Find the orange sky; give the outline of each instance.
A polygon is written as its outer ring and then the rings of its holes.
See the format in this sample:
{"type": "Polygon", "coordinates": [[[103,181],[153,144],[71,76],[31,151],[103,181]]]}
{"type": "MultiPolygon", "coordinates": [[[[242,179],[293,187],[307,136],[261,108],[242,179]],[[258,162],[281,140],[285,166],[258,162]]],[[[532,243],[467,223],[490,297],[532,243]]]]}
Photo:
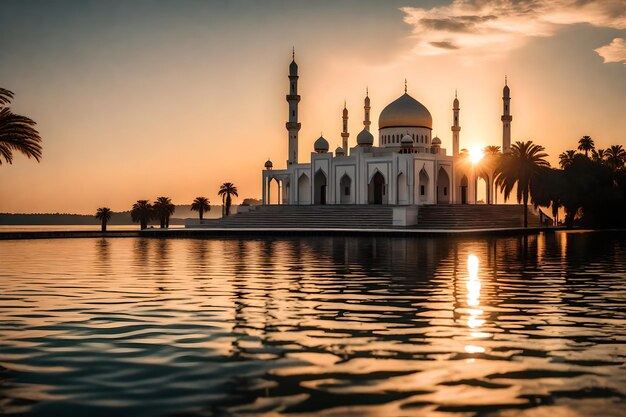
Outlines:
{"type": "MultiPolygon", "coordinates": [[[[293,44],[300,69],[300,161],[308,161],[314,140],[323,132],[333,149],[340,143],[341,111],[345,98],[350,112],[350,144],[362,128],[364,87],[369,86],[374,131],[381,108],[402,94],[405,76],[410,94],[430,109],[436,133],[446,148],[451,149],[451,103],[457,88],[461,105],[461,147],[501,143],[501,90],[507,73],[512,96],[513,140],[532,140],[545,146],[554,165],[560,152],[573,146],[582,135],[592,135],[598,148],[625,143],[626,119],[626,68],[617,49],[593,51],[625,37],[624,23],[613,10],[569,8],[569,13],[545,11],[545,20],[513,10],[503,10],[498,24],[511,28],[504,37],[499,25],[459,29],[454,26],[432,30],[424,24],[442,16],[467,15],[462,2],[384,2],[294,3],[270,2],[262,7],[253,2],[180,3],[180,7],[157,1],[137,3],[113,2],[109,8],[96,4],[3,2],[0,8],[0,38],[10,60],[1,60],[2,87],[15,91],[13,110],[36,120],[44,141],[44,157],[40,164],[18,155],[12,165],[0,165],[0,212],[65,212],[90,213],[103,204],[117,210],[128,210],[134,201],[165,195],[184,205],[200,194],[218,204],[217,189],[222,182],[231,181],[239,187],[240,197],[261,197],[260,171],[269,156],[277,169],[285,166],[287,143],[287,71],[293,44]],[[443,39],[451,43],[445,48],[432,48],[443,39]]],[[[484,0],[482,13],[489,13],[490,1],[484,0]]]]}

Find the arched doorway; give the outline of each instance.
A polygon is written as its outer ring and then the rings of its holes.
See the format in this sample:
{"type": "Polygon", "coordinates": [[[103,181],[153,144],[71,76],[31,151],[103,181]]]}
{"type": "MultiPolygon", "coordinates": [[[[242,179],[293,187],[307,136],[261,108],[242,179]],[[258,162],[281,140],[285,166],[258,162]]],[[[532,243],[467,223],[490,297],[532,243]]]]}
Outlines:
{"type": "Polygon", "coordinates": [[[368,204],[383,204],[386,196],[385,184],[385,180],[383,176],[378,170],[372,177],[368,186],[368,204]]]}
{"type": "Polygon", "coordinates": [[[351,185],[352,181],[350,177],[346,174],[341,177],[339,186],[340,200],[339,198],[341,204],[352,204],[352,189],[351,185]]]}
{"type": "Polygon", "coordinates": [[[424,169],[422,167],[422,169],[419,174],[419,201],[425,204],[428,200],[429,186],[429,179],[428,175],[424,169]]]}
{"type": "Polygon", "coordinates": [[[406,176],[404,173],[400,173],[397,178],[397,205],[406,205],[410,202],[408,201],[407,182],[406,176]]]}
{"type": "Polygon", "coordinates": [[[320,168],[317,172],[314,177],[314,204],[326,205],[327,178],[324,172],[320,168]]]}
{"type": "Polygon", "coordinates": [[[448,204],[450,201],[450,182],[449,177],[446,171],[443,167],[440,167],[437,177],[437,204],[448,204]]]}
{"type": "Polygon", "coordinates": [[[468,179],[466,175],[463,175],[460,185],[460,190],[461,204],[468,204],[468,179]]]}
{"type": "Polygon", "coordinates": [[[281,193],[280,182],[277,178],[273,177],[268,180],[267,197],[267,201],[269,205],[276,204],[280,204],[281,193]]]}
{"type": "Polygon", "coordinates": [[[298,180],[298,204],[311,204],[311,191],[310,180],[307,174],[302,173],[298,180]]]}
{"type": "Polygon", "coordinates": [[[476,182],[476,193],[475,200],[477,204],[490,204],[489,180],[486,175],[481,174],[477,177],[476,182]]]}

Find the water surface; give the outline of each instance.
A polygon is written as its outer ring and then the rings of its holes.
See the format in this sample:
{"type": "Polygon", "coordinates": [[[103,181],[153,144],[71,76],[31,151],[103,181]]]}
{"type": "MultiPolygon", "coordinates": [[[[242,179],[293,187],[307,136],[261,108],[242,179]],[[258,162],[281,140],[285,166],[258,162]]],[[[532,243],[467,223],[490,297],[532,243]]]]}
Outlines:
{"type": "Polygon", "coordinates": [[[0,241],[0,415],[55,416],[235,416],[239,415],[350,416],[623,416],[626,412],[626,235],[614,233],[558,233],[520,238],[443,239],[365,238],[289,238],[258,240],[149,239],[143,238],[0,241]]]}

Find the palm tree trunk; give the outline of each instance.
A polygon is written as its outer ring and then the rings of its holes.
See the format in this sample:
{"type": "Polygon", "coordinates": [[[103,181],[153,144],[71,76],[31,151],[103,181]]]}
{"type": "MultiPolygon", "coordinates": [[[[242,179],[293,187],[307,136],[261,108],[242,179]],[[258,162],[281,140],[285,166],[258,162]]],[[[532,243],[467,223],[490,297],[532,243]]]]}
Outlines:
{"type": "Polygon", "coordinates": [[[231,199],[230,194],[227,194],[226,203],[226,216],[229,216],[230,212],[231,199]]]}
{"type": "Polygon", "coordinates": [[[106,221],[103,220],[101,223],[101,230],[102,232],[106,232],[106,225],[107,227],[106,221]]]}
{"type": "Polygon", "coordinates": [[[203,218],[203,209],[204,208],[200,207],[199,212],[199,218],[202,222],[203,218]]]}
{"type": "Polygon", "coordinates": [[[140,223],[140,229],[142,230],[147,228],[147,221],[144,219],[142,219],[140,223]]]}
{"type": "Polygon", "coordinates": [[[524,215],[524,228],[527,228],[528,222],[527,216],[528,214],[527,206],[528,204],[528,191],[525,191],[523,195],[524,215]]]}

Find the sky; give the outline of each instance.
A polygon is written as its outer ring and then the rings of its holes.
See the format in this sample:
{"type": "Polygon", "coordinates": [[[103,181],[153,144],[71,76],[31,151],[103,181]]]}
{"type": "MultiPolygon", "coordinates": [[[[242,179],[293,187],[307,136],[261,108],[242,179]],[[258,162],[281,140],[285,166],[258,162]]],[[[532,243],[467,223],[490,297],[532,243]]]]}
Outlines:
{"type": "Polygon", "coordinates": [[[285,167],[287,156],[287,73],[293,46],[299,67],[300,119],[299,160],[308,162],[314,141],[323,133],[333,149],[341,143],[341,112],[345,99],[349,113],[350,145],[354,146],[357,134],[363,127],[363,98],[367,87],[372,102],[372,131],[376,133],[379,111],[403,93],[405,77],[409,93],[432,112],[434,132],[451,152],[452,99],[458,90],[462,148],[501,144],[502,88],[506,74],[511,91],[512,140],[531,140],[546,147],[551,164],[557,165],[559,152],[574,148],[580,136],[590,135],[599,148],[626,143],[626,7],[624,0],[487,0],[421,1],[372,0],[176,1],[20,1],[0,1],[0,86],[16,93],[11,109],[35,120],[44,142],[41,164],[18,155],[12,165],[0,164],[0,212],[49,212],[92,213],[104,205],[116,211],[128,210],[136,200],[168,196],[177,204],[188,204],[197,196],[205,196],[218,205],[217,189],[225,181],[238,186],[240,199],[261,197],[261,170],[269,157],[277,169],[285,167]]]}

